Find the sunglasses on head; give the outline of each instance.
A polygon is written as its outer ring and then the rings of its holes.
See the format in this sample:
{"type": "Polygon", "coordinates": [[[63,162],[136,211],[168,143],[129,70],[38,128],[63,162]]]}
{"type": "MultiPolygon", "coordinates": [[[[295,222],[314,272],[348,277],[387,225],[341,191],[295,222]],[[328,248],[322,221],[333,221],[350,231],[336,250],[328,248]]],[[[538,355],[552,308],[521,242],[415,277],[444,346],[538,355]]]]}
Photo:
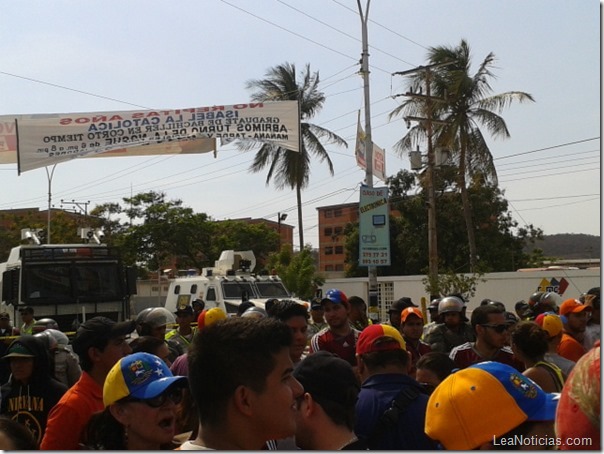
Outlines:
{"type": "Polygon", "coordinates": [[[155,397],[147,399],[139,399],[131,397],[125,399],[125,402],[134,402],[143,403],[150,407],[155,408],[159,408],[166,404],[169,399],[173,404],[178,405],[182,400],[182,388],[178,387],[170,389],[159,395],[155,397]]]}
{"type": "Polygon", "coordinates": [[[481,326],[493,329],[496,332],[500,334],[507,330],[509,327],[509,325],[507,324],[500,324],[496,325],[490,324],[483,324],[479,325],[481,326]]]}

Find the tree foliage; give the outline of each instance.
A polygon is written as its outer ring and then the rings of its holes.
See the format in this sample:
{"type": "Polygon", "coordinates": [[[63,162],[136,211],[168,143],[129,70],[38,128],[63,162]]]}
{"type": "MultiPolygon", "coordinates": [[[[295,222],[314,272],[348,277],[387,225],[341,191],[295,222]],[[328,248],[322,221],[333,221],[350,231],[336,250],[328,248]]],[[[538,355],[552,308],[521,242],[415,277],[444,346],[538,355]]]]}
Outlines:
{"type": "Polygon", "coordinates": [[[324,93],[319,90],[318,86],[320,82],[319,72],[311,72],[309,63],[298,75],[295,65],[291,63],[284,63],[269,69],[263,78],[247,81],[247,89],[252,90],[251,99],[258,102],[295,100],[299,102],[301,139],[299,152],[297,152],[270,144],[252,140],[240,141],[239,146],[244,151],[258,148],[253,162],[250,168],[251,172],[260,172],[268,168],[266,180],[267,185],[272,181],[278,189],[290,188],[296,190],[298,213],[298,224],[300,239],[300,250],[304,249],[301,190],[307,187],[310,179],[311,157],[315,158],[322,162],[326,162],[330,172],[333,176],[333,165],[323,142],[346,146],[346,141],[336,134],[309,121],[321,110],[326,99],[324,93]]]}
{"type": "Polygon", "coordinates": [[[315,261],[311,246],[307,245],[302,251],[292,253],[290,248],[284,246],[279,253],[275,253],[270,256],[267,265],[269,269],[276,271],[283,281],[288,290],[300,298],[307,300],[312,299],[317,289],[325,282],[324,278],[316,273],[315,261]]]}
{"type": "MultiPolygon", "coordinates": [[[[502,192],[495,185],[484,185],[482,181],[474,181],[468,189],[474,212],[477,228],[476,236],[480,262],[477,274],[498,271],[512,271],[519,268],[532,266],[532,254],[524,252],[525,247],[542,237],[542,232],[531,225],[520,227],[512,217],[502,192]]],[[[409,275],[426,274],[428,267],[427,217],[425,206],[426,196],[414,183],[415,175],[403,169],[388,180],[391,210],[390,217],[391,267],[378,267],[378,275],[409,275]]],[[[436,172],[436,203],[439,269],[442,275],[470,272],[468,243],[460,239],[465,238],[465,227],[460,193],[450,190],[455,178],[455,168],[443,168],[436,172]]],[[[366,276],[366,268],[358,268],[358,223],[351,223],[346,228],[347,276],[366,276]]]]}

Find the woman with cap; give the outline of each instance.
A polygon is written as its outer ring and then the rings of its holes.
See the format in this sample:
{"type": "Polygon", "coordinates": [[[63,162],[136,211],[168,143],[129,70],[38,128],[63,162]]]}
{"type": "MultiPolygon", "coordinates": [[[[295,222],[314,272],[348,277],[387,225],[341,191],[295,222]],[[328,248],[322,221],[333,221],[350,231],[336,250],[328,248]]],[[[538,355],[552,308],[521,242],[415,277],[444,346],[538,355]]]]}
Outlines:
{"type": "Polygon", "coordinates": [[[119,360],[110,371],[103,386],[103,398],[105,409],[101,412],[94,415],[87,426],[85,446],[90,449],[113,450],[153,450],[174,448],[172,441],[175,434],[176,406],[182,399],[182,392],[187,383],[187,377],[173,376],[164,362],[156,356],[148,353],[138,352],[127,356],[119,360]]]}
{"type": "Polygon", "coordinates": [[[49,355],[43,342],[39,339],[31,335],[22,335],[11,343],[7,352],[2,359],[9,362],[9,366],[12,374],[10,381],[1,387],[2,400],[0,408],[0,413],[17,421],[29,428],[38,444],[40,442],[45,430],[49,412],[67,390],[67,386],[52,378],[49,355]]]}

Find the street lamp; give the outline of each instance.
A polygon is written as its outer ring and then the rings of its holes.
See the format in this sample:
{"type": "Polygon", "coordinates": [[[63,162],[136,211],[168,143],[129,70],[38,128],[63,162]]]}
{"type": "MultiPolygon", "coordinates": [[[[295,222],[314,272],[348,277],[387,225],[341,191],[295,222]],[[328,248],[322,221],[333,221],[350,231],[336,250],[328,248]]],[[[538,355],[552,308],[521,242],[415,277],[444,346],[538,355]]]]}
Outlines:
{"type": "Polygon", "coordinates": [[[278,224],[279,244],[279,252],[281,249],[281,222],[286,220],[285,219],[287,218],[288,214],[286,213],[278,213],[278,224]]]}

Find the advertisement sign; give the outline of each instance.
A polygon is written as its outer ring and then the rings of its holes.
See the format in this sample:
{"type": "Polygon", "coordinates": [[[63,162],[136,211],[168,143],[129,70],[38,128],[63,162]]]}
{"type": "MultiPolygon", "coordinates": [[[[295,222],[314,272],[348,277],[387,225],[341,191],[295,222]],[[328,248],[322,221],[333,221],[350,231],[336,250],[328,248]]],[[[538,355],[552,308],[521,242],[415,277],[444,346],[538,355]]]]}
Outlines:
{"type": "MultiPolygon", "coordinates": [[[[146,110],[85,113],[28,115],[16,120],[18,173],[80,157],[138,147],[158,146],[168,148],[174,144],[183,149],[182,143],[221,138],[254,140],[260,143],[268,143],[299,152],[299,114],[297,101],[281,101],[176,109],[146,110]]],[[[191,148],[197,148],[191,143],[191,148]]]]}
{"type": "MultiPolygon", "coordinates": [[[[372,162],[373,160],[372,175],[385,182],[386,181],[385,160],[385,151],[372,142],[373,147],[372,150],[372,162]]],[[[355,149],[355,153],[357,164],[360,168],[366,170],[366,165],[365,140],[366,136],[360,122],[360,113],[357,128],[357,133],[355,149]]]]}
{"type": "Polygon", "coordinates": [[[359,214],[359,232],[360,236],[359,240],[359,266],[390,266],[390,249],[389,218],[388,187],[370,188],[361,185],[360,193],[359,214]]]}

